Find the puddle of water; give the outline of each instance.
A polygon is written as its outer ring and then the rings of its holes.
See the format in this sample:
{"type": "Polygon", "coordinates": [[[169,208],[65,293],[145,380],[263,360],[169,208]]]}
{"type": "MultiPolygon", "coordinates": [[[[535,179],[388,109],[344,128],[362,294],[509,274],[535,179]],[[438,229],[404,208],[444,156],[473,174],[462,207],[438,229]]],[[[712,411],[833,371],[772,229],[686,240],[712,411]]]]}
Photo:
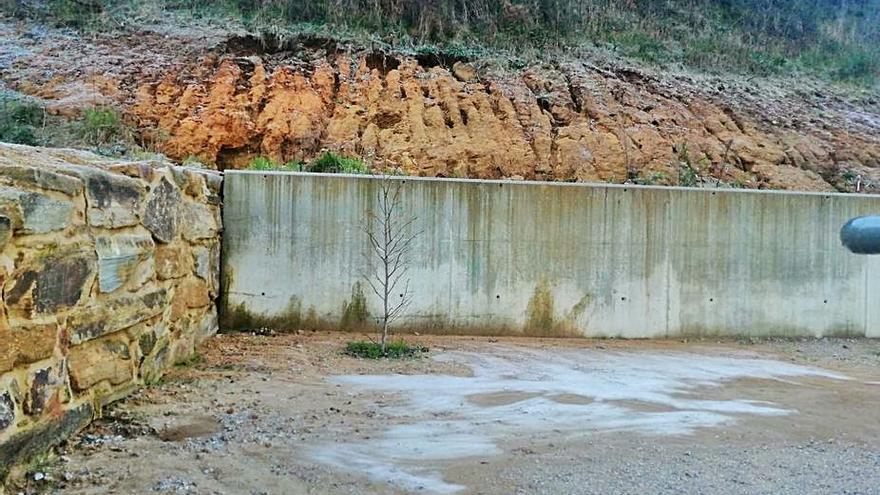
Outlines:
{"type": "Polygon", "coordinates": [[[485,393],[472,395],[467,397],[470,402],[481,407],[486,407],[503,406],[530,399],[541,395],[536,393],[527,393],[503,391],[505,392],[485,393]]]}
{"type": "Polygon", "coordinates": [[[157,432],[157,436],[164,441],[173,442],[180,442],[190,438],[197,438],[210,436],[222,429],[219,421],[212,417],[205,416],[195,418],[183,424],[165,427],[157,432]]]}
{"type": "Polygon", "coordinates": [[[377,440],[316,446],[307,453],[315,461],[358,472],[376,481],[385,481],[400,489],[439,494],[457,493],[467,487],[443,478],[440,467],[444,461],[500,454],[499,442],[532,434],[551,431],[571,436],[600,431],[626,431],[655,435],[688,435],[697,429],[735,422],[736,414],[783,415],[793,412],[767,402],[746,400],[701,400],[687,395],[698,387],[717,387],[733,380],[745,378],[770,379],[797,376],[816,376],[840,379],[846,378],[821,370],[771,360],[743,359],[682,353],[650,353],[579,350],[540,350],[506,347],[489,353],[447,353],[434,359],[464,363],[473,369],[473,376],[419,375],[338,376],[333,381],[361,391],[402,394],[407,400],[389,413],[418,419],[409,424],[392,426],[377,440]]]}
{"type": "Polygon", "coordinates": [[[549,399],[562,404],[567,404],[586,405],[595,401],[591,398],[586,396],[575,394],[566,393],[562,394],[552,395],[548,396],[549,399]]]}

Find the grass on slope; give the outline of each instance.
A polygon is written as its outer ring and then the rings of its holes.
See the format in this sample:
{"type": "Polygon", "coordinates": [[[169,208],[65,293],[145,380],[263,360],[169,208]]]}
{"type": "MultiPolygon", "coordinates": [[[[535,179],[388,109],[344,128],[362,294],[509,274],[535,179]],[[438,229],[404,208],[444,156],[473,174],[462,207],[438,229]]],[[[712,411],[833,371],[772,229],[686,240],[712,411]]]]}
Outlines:
{"type": "Polygon", "coordinates": [[[393,46],[438,46],[445,50],[468,50],[488,47],[536,52],[550,48],[596,45],[623,55],[656,64],[677,64],[707,70],[721,70],[763,75],[806,72],[836,80],[868,85],[875,84],[880,75],[880,4],[875,0],[387,0],[223,0],[208,2],[200,0],[26,0],[0,0],[3,10],[14,14],[47,18],[59,24],[86,29],[105,29],[139,22],[155,22],[170,18],[185,22],[215,22],[224,26],[232,24],[257,32],[288,33],[306,29],[370,39],[393,46]]]}

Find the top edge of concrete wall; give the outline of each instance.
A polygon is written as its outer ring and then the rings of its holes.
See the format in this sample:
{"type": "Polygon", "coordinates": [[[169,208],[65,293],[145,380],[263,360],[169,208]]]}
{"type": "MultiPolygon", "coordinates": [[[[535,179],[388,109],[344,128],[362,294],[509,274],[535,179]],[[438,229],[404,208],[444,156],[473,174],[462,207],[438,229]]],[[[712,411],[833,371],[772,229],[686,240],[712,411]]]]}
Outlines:
{"type": "Polygon", "coordinates": [[[385,178],[393,180],[406,180],[424,182],[476,184],[493,184],[519,186],[539,185],[549,186],[594,188],[625,190],[655,190],[686,191],[702,193],[744,194],[767,195],[807,196],[842,197],[851,198],[880,199],[880,195],[857,193],[823,192],[721,188],[708,188],[673,186],[664,186],[625,184],[613,184],[593,182],[569,182],[514,180],[494,180],[454,178],[421,177],[401,175],[355,174],[323,173],[249,170],[226,170],[224,175],[259,175],[312,177],[347,179],[376,180],[385,178]]]}

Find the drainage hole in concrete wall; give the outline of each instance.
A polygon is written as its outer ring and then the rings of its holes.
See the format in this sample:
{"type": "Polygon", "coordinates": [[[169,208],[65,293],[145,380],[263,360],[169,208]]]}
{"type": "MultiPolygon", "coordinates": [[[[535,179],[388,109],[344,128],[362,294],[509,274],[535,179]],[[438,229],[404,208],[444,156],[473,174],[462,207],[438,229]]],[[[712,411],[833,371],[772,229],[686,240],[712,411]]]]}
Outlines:
{"type": "Polygon", "coordinates": [[[621,297],[621,301],[626,301],[626,297],[621,297]]]}
{"type": "Polygon", "coordinates": [[[709,302],[714,302],[714,298],[711,298],[710,297],[709,302]]]}

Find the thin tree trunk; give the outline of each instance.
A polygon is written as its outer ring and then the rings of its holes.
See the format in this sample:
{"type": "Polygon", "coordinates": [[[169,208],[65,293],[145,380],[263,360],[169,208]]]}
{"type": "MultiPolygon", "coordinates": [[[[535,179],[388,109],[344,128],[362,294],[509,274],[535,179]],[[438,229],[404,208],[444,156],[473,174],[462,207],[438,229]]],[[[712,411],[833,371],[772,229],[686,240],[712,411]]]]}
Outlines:
{"type": "Polygon", "coordinates": [[[389,264],[391,260],[391,256],[389,252],[389,246],[391,246],[391,226],[393,210],[394,205],[388,205],[388,191],[384,190],[384,208],[383,206],[385,220],[384,225],[384,252],[383,256],[384,280],[384,295],[383,299],[384,309],[383,328],[381,340],[381,351],[383,355],[386,353],[386,344],[388,332],[389,316],[389,300],[391,288],[389,286],[391,282],[391,277],[389,264]]]}
{"type": "Polygon", "coordinates": [[[404,287],[397,289],[397,284],[406,273],[409,261],[407,257],[413,240],[420,232],[409,232],[415,218],[401,219],[397,217],[397,211],[400,207],[399,183],[383,178],[378,195],[379,213],[371,213],[372,220],[362,226],[369,240],[372,252],[378,259],[379,265],[374,268],[373,275],[363,275],[373,291],[382,300],[382,320],[379,335],[380,352],[384,357],[387,353],[390,324],[399,316],[411,299],[408,280],[404,280],[404,287]],[[401,300],[395,302],[390,299],[399,291],[401,300]]]}

